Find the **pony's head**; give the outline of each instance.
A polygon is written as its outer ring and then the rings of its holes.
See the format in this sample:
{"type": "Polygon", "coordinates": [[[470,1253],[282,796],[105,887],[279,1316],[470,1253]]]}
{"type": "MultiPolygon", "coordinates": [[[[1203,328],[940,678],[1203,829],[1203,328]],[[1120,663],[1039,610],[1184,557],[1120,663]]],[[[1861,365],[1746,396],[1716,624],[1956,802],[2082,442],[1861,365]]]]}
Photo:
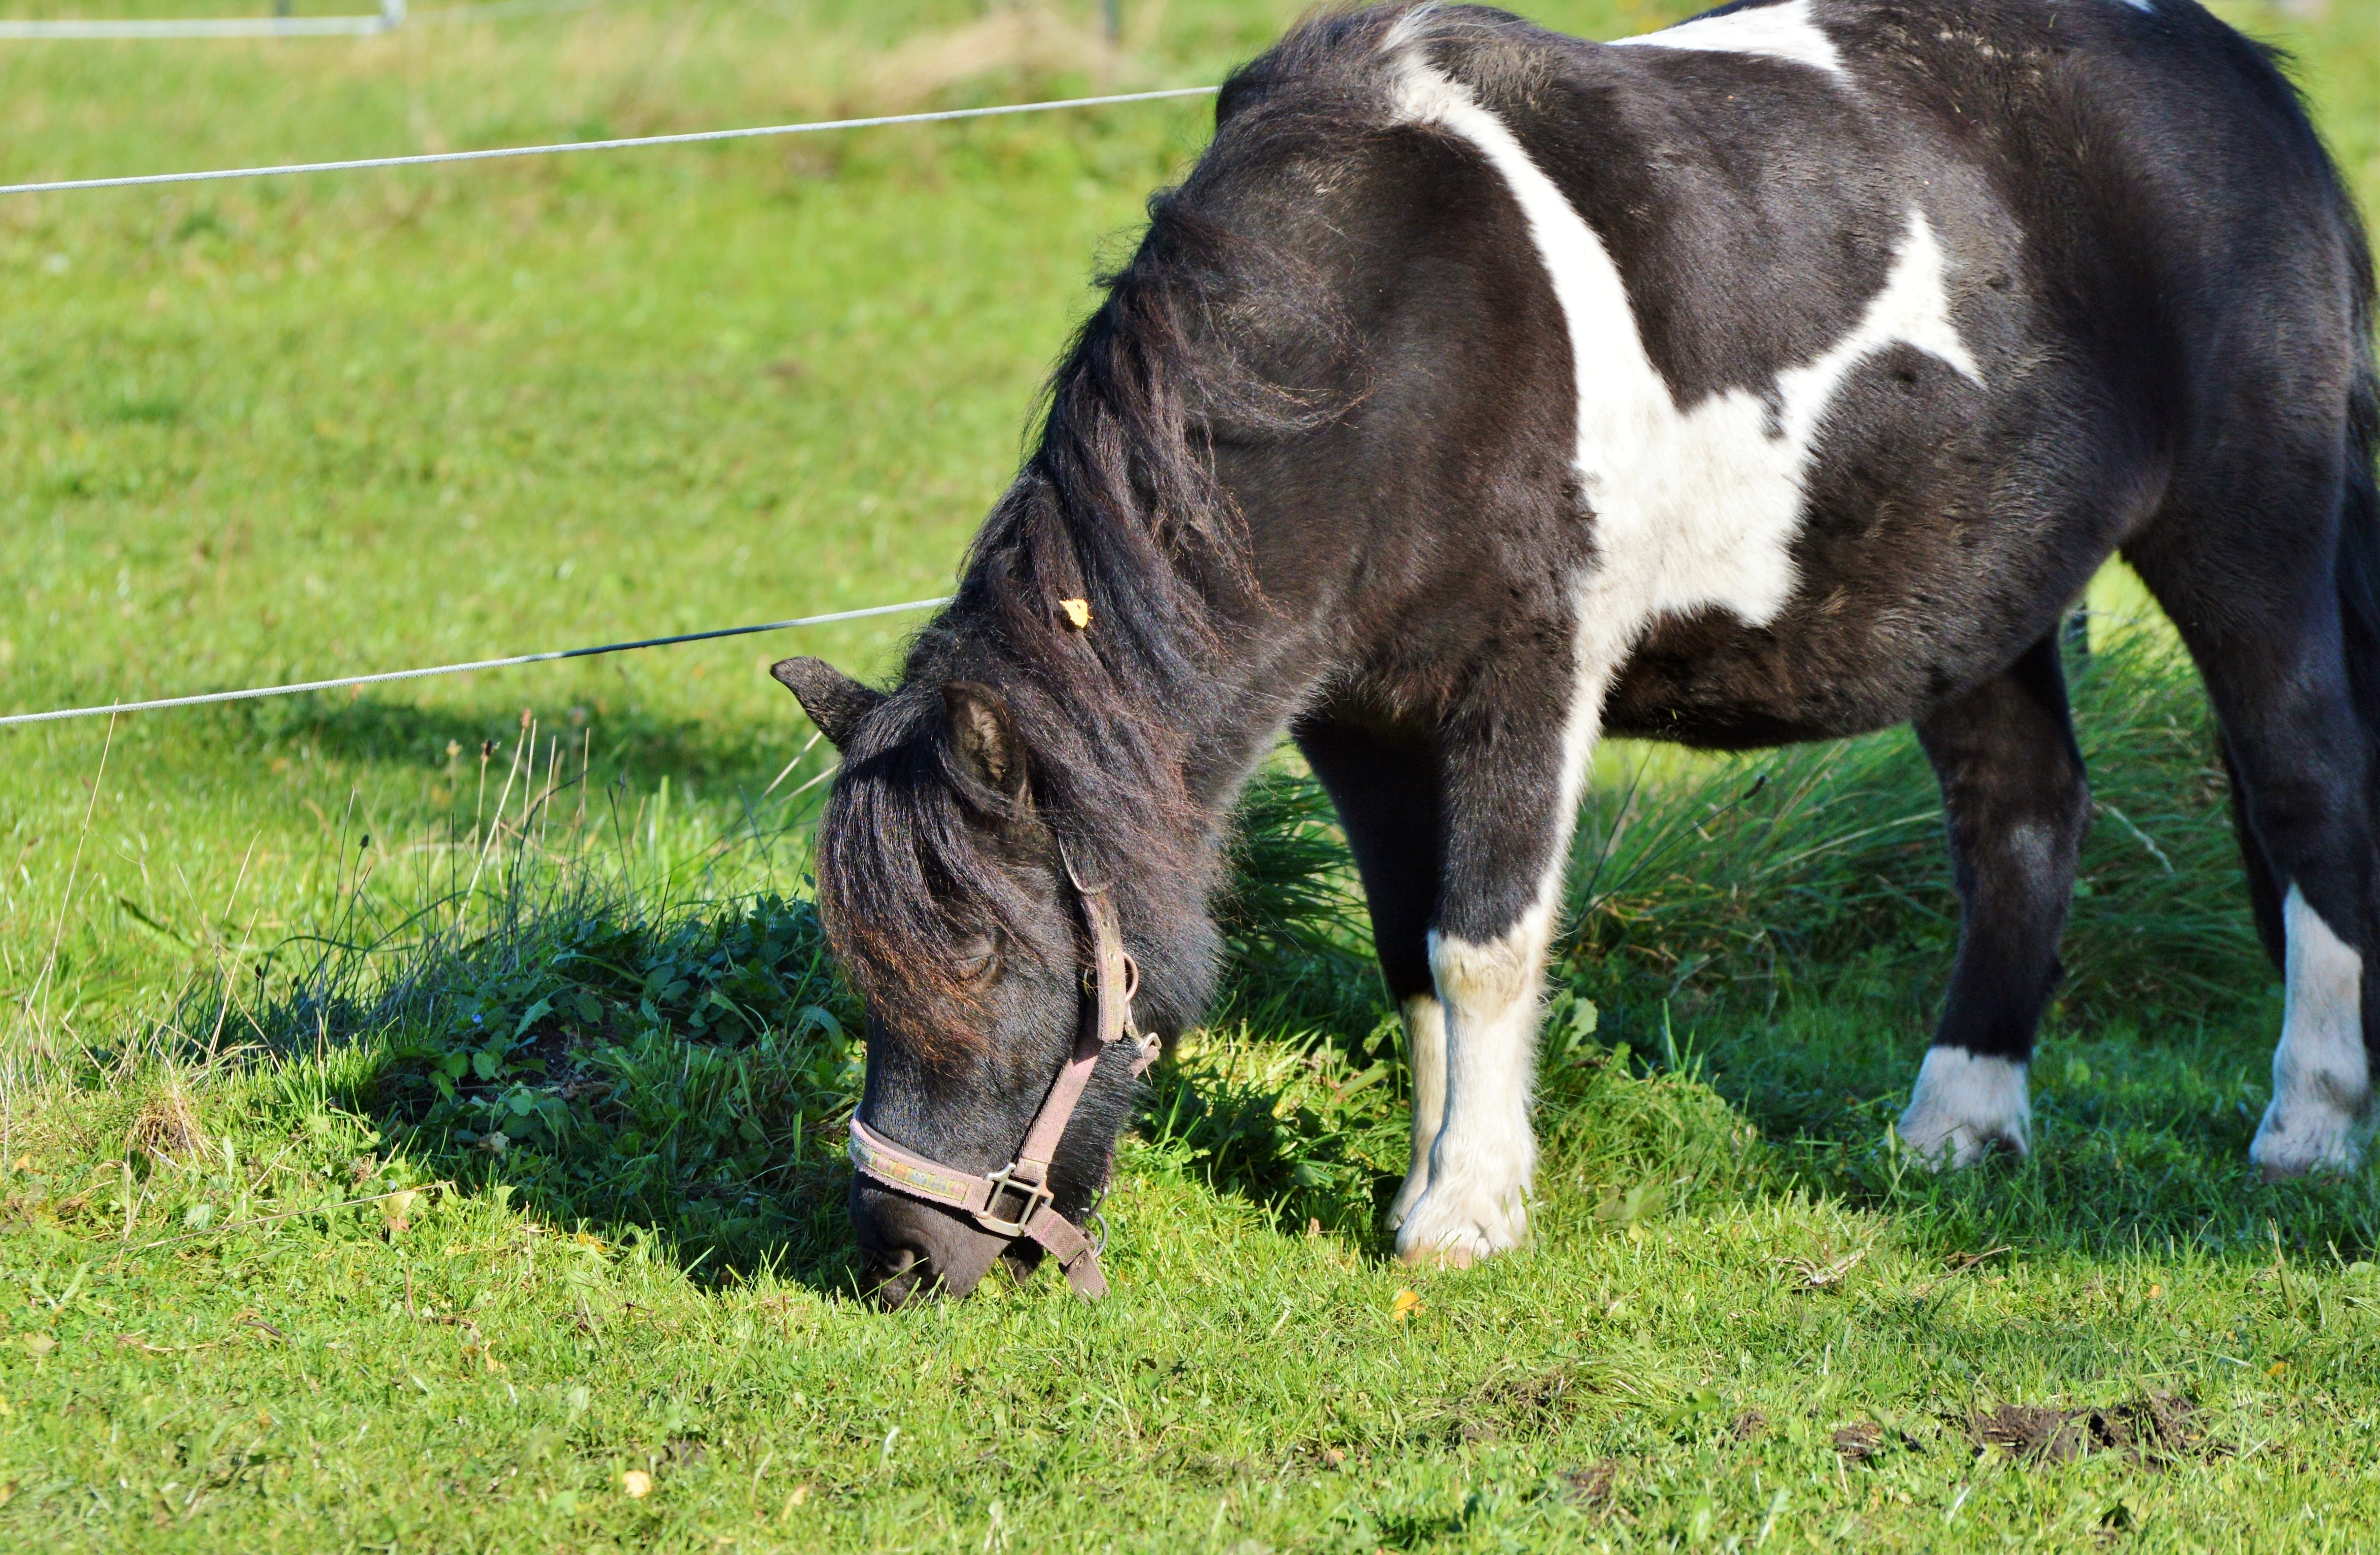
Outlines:
{"type": "MultiPolygon", "coordinates": [[[[1124,1042],[1101,1052],[1095,966],[1103,947],[1090,901],[1069,864],[1099,839],[1062,836],[1049,806],[1069,784],[1038,776],[1038,759],[1008,695],[978,680],[917,680],[889,695],[860,685],[816,659],[790,659],[774,669],[844,759],[815,851],[819,902],[836,950],[868,1003],[868,1063],[860,1111],[868,1135],[935,1175],[994,1179],[1015,1165],[1060,1075],[1078,1054],[1096,1052],[1077,1102],[1071,1098],[1047,1163],[1036,1163],[1027,1186],[991,1202],[983,1215],[863,1172],[854,1177],[850,1216],[873,1291],[889,1306],[928,1291],[964,1296],[1002,1258],[1020,1275],[1040,1258],[1043,1242],[986,1227],[1043,1205],[1078,1228],[1107,1179],[1115,1143],[1129,1112],[1139,1046],[1124,1042]]],[[[1187,940],[1153,943],[1138,912],[1133,945],[1155,974],[1142,998],[1145,1014],[1167,1027],[1204,993],[1191,987],[1207,959],[1197,915],[1187,940]]],[[[1114,923],[1111,893],[1099,890],[1099,911],[1114,923]]],[[[1124,893],[1126,901],[1146,907],[1148,893],[1124,893]]]]}

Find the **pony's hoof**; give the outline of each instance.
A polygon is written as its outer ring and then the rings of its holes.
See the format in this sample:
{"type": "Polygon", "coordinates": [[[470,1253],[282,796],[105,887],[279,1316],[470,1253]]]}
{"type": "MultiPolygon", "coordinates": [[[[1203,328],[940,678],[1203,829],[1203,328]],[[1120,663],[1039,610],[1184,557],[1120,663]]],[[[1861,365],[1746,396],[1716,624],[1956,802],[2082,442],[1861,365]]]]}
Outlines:
{"type": "Polygon", "coordinates": [[[1418,1203],[1426,1197],[1429,1184],[1428,1172],[1426,1164],[1414,1169],[1403,1181],[1389,1209],[1386,1222],[1389,1230],[1394,1231],[1401,1229],[1418,1203]]]}
{"type": "Polygon", "coordinates": [[[2029,1152],[2022,1137],[2003,1133],[1984,1135],[1966,1125],[1954,1125],[1945,1130],[1930,1129],[1922,1122],[1913,1125],[1906,1113],[1898,1128],[1902,1143],[1924,1167],[1934,1172],[1963,1171],[1973,1167],[1998,1152],[2022,1157],[2029,1152]]]}
{"type": "Polygon", "coordinates": [[[1525,1233],[1525,1213],[1518,1191],[1503,1196],[1486,1196],[1481,1202],[1462,1203],[1442,1189],[1426,1193],[1404,1218],[1397,1237],[1398,1257],[1406,1264],[1463,1269],[1520,1245],[1525,1233]]]}
{"type": "Polygon", "coordinates": [[[1404,1238],[1400,1236],[1399,1260],[1408,1266],[1445,1269],[1467,1269],[1491,1256],[1496,1250],[1479,1228],[1470,1228],[1437,1244],[1404,1245],[1404,1238]]]}
{"type": "Polygon", "coordinates": [[[1928,1051],[1912,1092],[1912,1101],[1896,1126],[1901,1141],[1918,1160],[1933,1170],[1962,1170],[1977,1164],[1998,1149],[2022,1156],[2029,1152],[2030,1106],[2025,1065],[2007,1060],[1973,1054],[1959,1049],[1937,1047],[1928,1051]]]}
{"type": "Polygon", "coordinates": [[[2267,1109],[2249,1152],[2250,1160],[2267,1184],[2315,1174],[2347,1175],[2360,1170],[2363,1153],[2360,1140],[2363,1121],[2349,1110],[2313,1100],[2302,1100],[2289,1110],[2278,1098],[2267,1109]]]}

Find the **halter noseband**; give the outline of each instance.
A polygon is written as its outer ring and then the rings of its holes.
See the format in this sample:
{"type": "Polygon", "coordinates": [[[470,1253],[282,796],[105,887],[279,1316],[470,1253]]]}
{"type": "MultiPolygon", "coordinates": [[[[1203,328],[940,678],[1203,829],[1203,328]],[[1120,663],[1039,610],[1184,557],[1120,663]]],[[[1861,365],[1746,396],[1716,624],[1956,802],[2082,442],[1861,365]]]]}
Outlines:
{"type": "Polygon", "coordinates": [[[1098,1063],[1110,1048],[1129,1037],[1138,1044],[1131,1074],[1137,1078],[1158,1057],[1159,1039],[1136,1030],[1130,1005],[1137,986],[1137,969],[1125,951],[1109,886],[1087,886],[1061,853],[1091,931],[1097,1009],[1096,1027],[1087,1039],[1078,1035],[1075,1051],[1051,1086],[1012,1163],[988,1174],[969,1173],[904,1149],[868,1126],[855,1111],[850,1126],[849,1158],[858,1173],[904,1195],[954,1210],[985,1231],[1011,1241],[1028,1239],[1042,1246],[1064,1270],[1069,1284],[1081,1295],[1095,1300],[1107,1293],[1095,1245],[1080,1227],[1057,1211],[1047,1177],[1052,1160],[1098,1063]]]}

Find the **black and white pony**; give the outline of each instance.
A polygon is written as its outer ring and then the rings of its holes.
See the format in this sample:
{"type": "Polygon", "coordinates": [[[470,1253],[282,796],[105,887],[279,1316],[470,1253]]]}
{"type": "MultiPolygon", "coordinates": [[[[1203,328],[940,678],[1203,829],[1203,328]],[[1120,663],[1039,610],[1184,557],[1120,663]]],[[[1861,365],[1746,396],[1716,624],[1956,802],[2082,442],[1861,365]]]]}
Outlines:
{"type": "MultiPolygon", "coordinates": [[[[1730,750],[1913,724],[1939,775],[1965,921],[1945,1012],[1899,1129],[1912,1148],[1948,1166],[2028,1145],[2027,1069],[2090,808],[2055,640],[2062,613],[2111,553],[2129,558],[2180,628],[2217,710],[2257,925],[2288,982],[2272,1099],[2250,1154],[2272,1176],[2353,1167],[2371,1090],[2362,971],[2376,933],[2371,765],[2380,707],[2371,266],[2351,202],[2273,57],[2188,0],[1751,0],[1656,34],[1597,45],[1475,7],[1378,8],[1313,17],[1223,88],[1212,142],[1184,186],[1154,198],[1148,232],[1052,380],[1044,436],[978,537],[955,600],[919,637],[890,693],[802,659],[777,669],[845,759],[818,843],[820,906],[871,1011],[863,1118],[916,1157],[996,1176],[1087,1027],[1086,929],[1070,875],[1110,880],[1145,1024],[1170,1036],[1200,1015],[1216,957],[1206,905],[1236,788],[1285,732],[1329,788],[1361,869],[1384,976],[1410,1034],[1413,1162],[1391,1215],[1403,1257],[1466,1263],[1523,1239],[1535,1159],[1529,1104],[1541,977],[1589,752],[1607,732],[1730,750]]],[[[974,1219],[863,1177],[852,1218],[884,1298],[970,1288],[996,1257],[1037,1255],[974,1219]]],[[[1098,1064],[1048,1175],[1059,1214],[1079,1222],[1106,1177],[1135,1072],[1121,1051],[1098,1064]]]]}

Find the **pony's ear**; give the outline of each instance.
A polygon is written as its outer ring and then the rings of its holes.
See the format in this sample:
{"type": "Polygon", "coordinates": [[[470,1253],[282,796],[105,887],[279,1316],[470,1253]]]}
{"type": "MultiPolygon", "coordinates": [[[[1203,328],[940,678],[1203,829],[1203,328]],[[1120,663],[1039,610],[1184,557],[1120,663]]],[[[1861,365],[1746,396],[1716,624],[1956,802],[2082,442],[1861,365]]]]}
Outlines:
{"type": "Polygon", "coordinates": [[[943,694],[953,751],[965,767],[986,785],[1013,798],[1021,797],[1025,787],[1026,761],[1008,706],[996,689],[972,682],[953,682],[944,687],[943,694]]]}
{"type": "Polygon", "coordinates": [[[886,694],[853,679],[820,659],[796,656],[773,663],[771,674],[792,691],[811,721],[838,750],[843,749],[863,717],[886,699],[886,694]]]}

